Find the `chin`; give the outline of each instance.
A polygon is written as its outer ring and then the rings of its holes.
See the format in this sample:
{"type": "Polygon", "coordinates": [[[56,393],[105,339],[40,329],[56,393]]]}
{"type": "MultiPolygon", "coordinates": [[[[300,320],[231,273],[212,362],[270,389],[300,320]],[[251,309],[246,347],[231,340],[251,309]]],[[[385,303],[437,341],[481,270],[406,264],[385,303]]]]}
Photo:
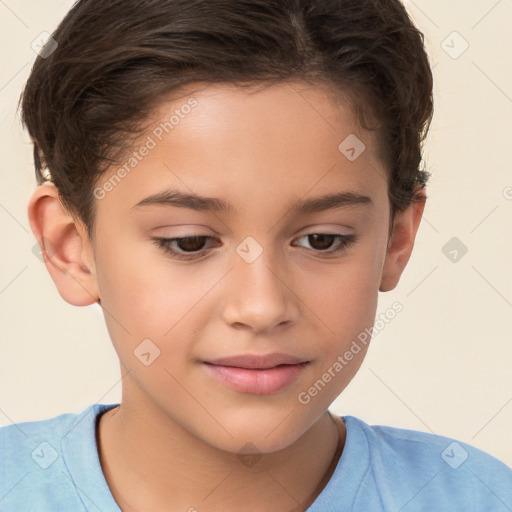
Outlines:
{"type": "Polygon", "coordinates": [[[196,432],[196,436],[201,438],[211,446],[221,450],[236,454],[258,454],[271,453],[285,449],[294,443],[308,429],[308,425],[295,414],[290,414],[284,410],[278,415],[260,412],[256,417],[250,414],[241,414],[237,417],[219,418],[219,423],[225,426],[227,432],[217,424],[217,428],[213,429],[209,428],[206,433],[204,429],[205,425],[200,426],[201,432],[196,432]]]}
{"type": "Polygon", "coordinates": [[[252,432],[248,430],[239,434],[234,433],[232,438],[228,437],[203,439],[214,448],[240,456],[247,455],[260,455],[273,453],[287,448],[296,440],[298,436],[292,436],[289,432],[278,437],[274,437],[271,441],[267,435],[260,432],[252,432]]]}

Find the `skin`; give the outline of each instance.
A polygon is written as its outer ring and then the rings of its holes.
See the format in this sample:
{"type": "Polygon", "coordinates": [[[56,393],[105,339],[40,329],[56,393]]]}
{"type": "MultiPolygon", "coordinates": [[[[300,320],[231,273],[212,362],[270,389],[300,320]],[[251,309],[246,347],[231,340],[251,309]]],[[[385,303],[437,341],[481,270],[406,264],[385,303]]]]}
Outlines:
{"type": "MultiPolygon", "coordinates": [[[[88,240],[82,223],[62,207],[54,185],[42,185],[33,192],[28,208],[30,224],[36,238],[53,247],[45,263],[64,301],[82,307],[100,300],[109,334],[119,357],[123,377],[121,405],[100,417],[97,434],[101,465],[112,493],[122,510],[275,511],[305,510],[319,494],[331,475],[345,440],[345,423],[328,412],[328,407],[354,377],[366,353],[365,347],[306,405],[297,400],[347,350],[357,335],[374,324],[378,293],[394,289],[409,259],[425,204],[425,193],[405,211],[397,213],[390,236],[390,207],[387,194],[387,172],[380,158],[374,135],[359,126],[349,104],[318,85],[284,82],[264,89],[242,89],[226,84],[209,85],[191,94],[199,104],[122,180],[97,203],[95,243],[88,240]],[[208,375],[202,360],[241,354],[266,354],[276,352],[291,354],[310,361],[294,382],[272,395],[258,395],[232,390],[208,375]],[[233,204],[234,212],[202,212],[177,206],[155,205],[133,208],[141,199],[167,188],[223,199],[233,204]],[[337,192],[362,193],[372,201],[304,215],[289,213],[289,204],[299,199],[337,192]],[[201,256],[188,262],[176,259],[152,242],[151,237],[209,236],[201,256]],[[349,161],[337,148],[349,134],[356,134],[367,148],[355,161],[349,161]],[[316,233],[355,234],[354,244],[328,256],[321,252],[340,246],[336,236],[322,244],[307,236],[316,233]],[[161,354],[147,367],[133,353],[142,340],[150,338],[161,354]],[[235,249],[250,235],[264,251],[250,264],[235,249]],[[253,466],[244,462],[238,452],[257,454],[259,458],[253,466]]],[[[160,103],[151,119],[154,127],[187,101],[187,95],[160,103]]],[[[106,172],[102,185],[113,175],[106,172]]]]}

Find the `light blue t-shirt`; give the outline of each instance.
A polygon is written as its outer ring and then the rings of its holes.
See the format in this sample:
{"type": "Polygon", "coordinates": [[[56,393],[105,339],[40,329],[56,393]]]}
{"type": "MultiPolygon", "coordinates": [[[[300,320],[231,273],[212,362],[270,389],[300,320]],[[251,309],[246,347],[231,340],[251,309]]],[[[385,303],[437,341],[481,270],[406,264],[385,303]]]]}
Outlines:
{"type": "MultiPolygon", "coordinates": [[[[371,426],[354,416],[343,416],[347,431],[345,447],[333,475],[307,512],[339,512],[344,511],[385,512],[508,512],[512,511],[512,469],[492,456],[467,444],[445,437],[422,432],[385,426],[371,426]]],[[[112,496],[101,469],[96,442],[96,422],[98,415],[119,404],[92,404],[79,414],[68,413],[44,420],[19,423],[0,427],[0,512],[121,512],[112,496]]]]}

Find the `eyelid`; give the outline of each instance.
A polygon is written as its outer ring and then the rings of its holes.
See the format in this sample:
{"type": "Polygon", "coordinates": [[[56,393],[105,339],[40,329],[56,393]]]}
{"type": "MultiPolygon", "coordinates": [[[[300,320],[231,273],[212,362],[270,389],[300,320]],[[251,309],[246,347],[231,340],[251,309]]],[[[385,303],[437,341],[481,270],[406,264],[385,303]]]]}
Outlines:
{"type": "MultiPolygon", "coordinates": [[[[211,253],[208,249],[203,249],[193,252],[181,252],[175,249],[172,249],[171,244],[178,242],[183,239],[196,238],[202,238],[208,240],[215,240],[215,236],[191,234],[184,236],[164,238],[166,237],[151,237],[155,244],[164,252],[170,254],[172,258],[183,261],[192,260],[199,260],[211,253]]],[[[338,244],[334,249],[319,250],[304,248],[309,252],[322,257],[328,257],[340,253],[349,248],[356,242],[358,237],[354,234],[334,233],[321,230],[311,231],[298,236],[293,239],[294,240],[314,235],[323,235],[336,237],[338,244]]]]}
{"type": "Polygon", "coordinates": [[[345,249],[347,249],[353,245],[357,240],[357,238],[355,234],[332,233],[320,231],[320,232],[307,233],[303,235],[296,237],[294,240],[315,235],[323,235],[336,237],[339,242],[335,249],[328,249],[323,251],[319,250],[311,249],[307,249],[308,251],[320,256],[324,255],[329,256],[341,252],[345,249]]]}

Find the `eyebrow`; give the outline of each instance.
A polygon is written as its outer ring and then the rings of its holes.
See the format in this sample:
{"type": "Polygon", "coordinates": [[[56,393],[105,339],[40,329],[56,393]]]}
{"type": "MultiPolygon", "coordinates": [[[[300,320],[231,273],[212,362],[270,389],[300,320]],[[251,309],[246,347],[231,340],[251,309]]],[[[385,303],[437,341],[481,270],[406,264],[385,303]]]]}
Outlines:
{"type": "MultiPolygon", "coordinates": [[[[149,196],[143,199],[131,207],[132,209],[147,206],[158,205],[180,207],[205,212],[228,213],[233,213],[235,209],[232,204],[225,201],[219,198],[200,196],[193,193],[184,193],[173,189],[160,192],[149,196]]],[[[298,214],[306,214],[315,213],[347,206],[364,205],[372,206],[373,203],[370,197],[354,192],[340,192],[311,198],[302,198],[291,204],[289,211],[298,214]]]]}

